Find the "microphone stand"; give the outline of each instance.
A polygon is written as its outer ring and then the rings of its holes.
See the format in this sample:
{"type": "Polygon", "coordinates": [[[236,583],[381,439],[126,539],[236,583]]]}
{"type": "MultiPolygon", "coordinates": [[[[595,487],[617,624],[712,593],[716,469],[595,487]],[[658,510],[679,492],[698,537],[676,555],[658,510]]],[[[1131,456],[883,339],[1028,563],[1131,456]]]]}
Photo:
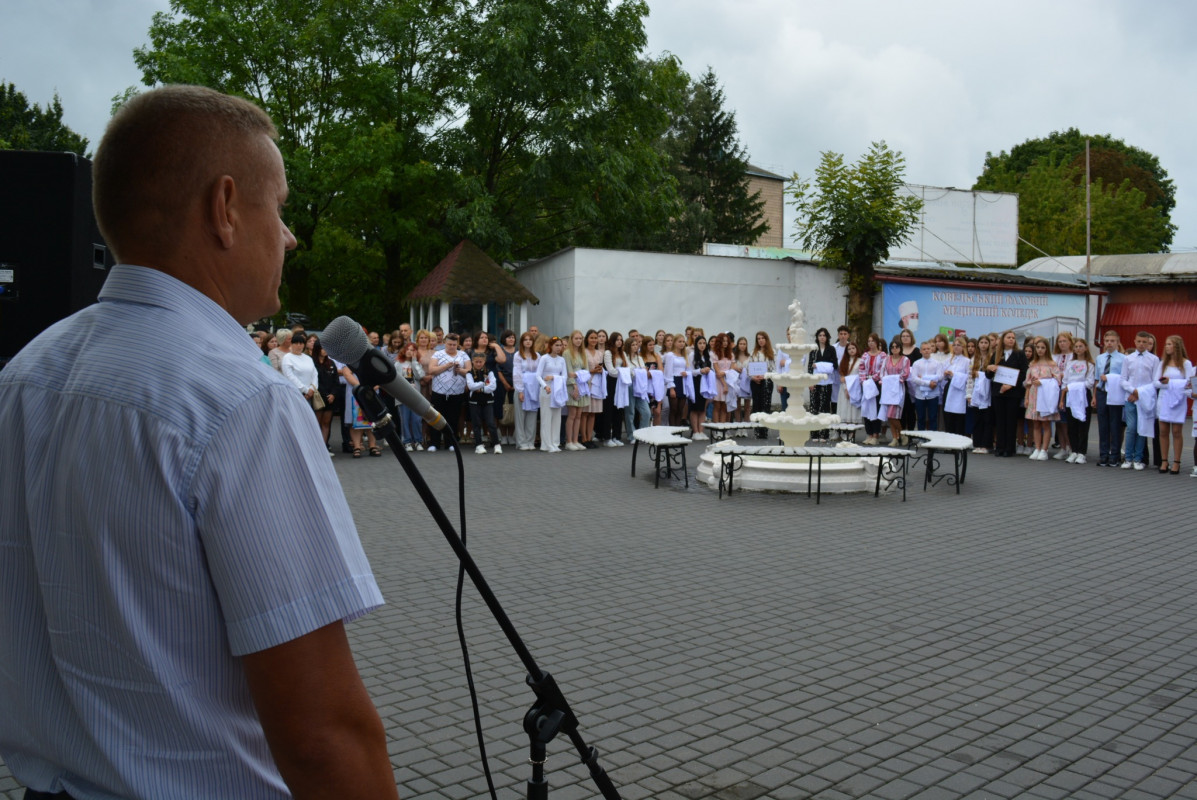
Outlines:
{"type": "Polygon", "coordinates": [[[359,384],[354,390],[354,396],[376,433],[383,436],[484,601],[527,671],[526,683],[537,698],[524,716],[523,727],[529,738],[532,775],[527,784],[527,797],[531,800],[545,800],[548,795],[548,783],[544,776],[547,745],[560,731],[567,734],[603,797],[609,800],[621,800],[615,786],[598,761],[598,751],[585,742],[578,730],[578,720],[556,682],[549,673],[541,670],[492,591],[463,542],[403,446],[399,432],[381,400],[371,388],[359,384]]]}

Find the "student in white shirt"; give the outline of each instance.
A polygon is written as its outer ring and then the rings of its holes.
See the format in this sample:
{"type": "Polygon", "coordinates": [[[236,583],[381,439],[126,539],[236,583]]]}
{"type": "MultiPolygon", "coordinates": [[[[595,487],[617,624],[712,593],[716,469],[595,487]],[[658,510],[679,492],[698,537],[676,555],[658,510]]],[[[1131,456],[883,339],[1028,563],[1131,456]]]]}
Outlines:
{"type": "Polygon", "coordinates": [[[1126,425],[1125,436],[1125,460],[1121,468],[1141,471],[1145,469],[1145,453],[1147,437],[1141,436],[1138,431],[1139,405],[1139,389],[1146,386],[1153,386],[1160,376],[1160,359],[1148,350],[1153,338],[1149,332],[1141,331],[1135,335],[1135,350],[1124,356],[1120,380],[1127,397],[1123,412],[1126,425]]]}
{"type": "Polygon", "coordinates": [[[1160,391],[1160,401],[1157,405],[1160,435],[1159,439],[1162,459],[1160,473],[1179,474],[1183,439],[1183,427],[1186,416],[1189,382],[1194,374],[1194,367],[1187,358],[1183,339],[1178,334],[1166,337],[1160,368],[1160,376],[1154,384],[1160,391]],[[1176,399],[1175,395],[1179,395],[1179,406],[1168,401],[1176,399]],[[1174,459],[1169,462],[1170,445],[1174,459]],[[1173,466],[1169,469],[1170,462],[1173,466]]]}
{"type": "Polygon", "coordinates": [[[1096,409],[1096,399],[1094,394],[1095,374],[1095,365],[1087,343],[1084,339],[1079,338],[1069,344],[1070,357],[1062,370],[1061,412],[1064,425],[1067,429],[1067,435],[1072,451],[1066,459],[1068,463],[1086,464],[1088,440],[1092,409],[1096,409]],[[1069,387],[1078,383],[1084,384],[1086,393],[1085,412],[1083,421],[1077,419],[1068,398],[1069,387]]]}
{"type": "MultiPolygon", "coordinates": [[[[1064,331],[1057,335],[1053,351],[1053,357],[1059,370],[1062,375],[1067,365],[1073,358],[1073,338],[1071,333],[1064,331]]],[[[1061,421],[1055,425],[1055,439],[1059,446],[1059,452],[1053,457],[1057,460],[1068,460],[1071,464],[1074,459],[1070,459],[1073,450],[1069,436],[1069,431],[1065,418],[1061,416],[1061,421]]]]}
{"type": "Polygon", "coordinates": [[[914,404],[917,430],[938,430],[938,412],[940,391],[943,378],[941,365],[931,357],[934,347],[933,341],[928,340],[921,344],[921,357],[912,363],[908,380],[914,404]]]}
{"type": "Polygon", "coordinates": [[[941,388],[944,412],[943,427],[946,432],[961,435],[965,434],[965,421],[967,406],[960,406],[959,410],[949,409],[950,400],[948,392],[959,391],[963,402],[967,403],[968,374],[971,364],[964,352],[968,341],[962,336],[957,336],[951,344],[951,354],[942,371],[943,381],[941,388]]]}
{"type": "Polygon", "coordinates": [[[561,433],[561,408],[566,404],[563,396],[567,396],[567,390],[561,390],[567,381],[566,363],[562,354],[565,348],[565,340],[553,336],[548,343],[549,351],[538,360],[536,373],[541,390],[540,401],[540,425],[541,451],[549,453],[558,453],[562,451],[558,445],[561,433]],[[562,399],[554,399],[556,395],[562,399]]]}
{"type": "Polygon", "coordinates": [[[525,375],[535,375],[540,356],[535,349],[535,335],[530,331],[525,331],[520,337],[518,350],[514,358],[513,369],[513,383],[515,390],[515,429],[517,449],[521,451],[530,451],[534,449],[538,409],[534,407],[530,411],[524,408],[529,388],[525,375]]]}

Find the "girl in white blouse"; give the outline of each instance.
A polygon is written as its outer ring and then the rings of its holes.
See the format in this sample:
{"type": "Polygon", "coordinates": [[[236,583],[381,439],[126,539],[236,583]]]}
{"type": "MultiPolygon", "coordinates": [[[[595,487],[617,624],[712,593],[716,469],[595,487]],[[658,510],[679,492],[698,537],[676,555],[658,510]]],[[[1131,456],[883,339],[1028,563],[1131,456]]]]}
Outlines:
{"type": "Polygon", "coordinates": [[[1079,338],[1069,344],[1070,358],[1066,361],[1062,371],[1062,383],[1061,398],[1062,420],[1067,432],[1067,439],[1071,444],[1072,451],[1066,459],[1068,463],[1085,464],[1086,460],[1089,432],[1092,410],[1096,408],[1095,381],[1096,374],[1094,361],[1086,341],[1079,338]],[[1078,383],[1083,385],[1086,396],[1084,420],[1077,420],[1068,401],[1069,386],[1078,383]]]}
{"type": "Polygon", "coordinates": [[[686,341],[685,335],[679,333],[667,338],[667,342],[670,346],[664,357],[664,368],[669,404],[669,425],[680,426],[685,424],[687,405],[683,382],[689,374],[685,353],[686,341]]]}
{"type": "Polygon", "coordinates": [[[536,373],[541,390],[540,399],[540,422],[541,451],[549,453],[557,453],[562,451],[558,444],[561,432],[561,408],[564,403],[554,405],[554,390],[556,382],[565,383],[567,379],[566,361],[562,355],[565,347],[565,340],[553,336],[549,341],[549,350],[537,363],[536,373]]]}
{"type": "Polygon", "coordinates": [[[521,451],[533,451],[536,434],[537,411],[535,408],[529,411],[524,409],[527,385],[524,375],[535,375],[540,356],[535,352],[535,335],[526,330],[520,337],[518,350],[514,357],[513,370],[513,384],[515,391],[515,432],[517,449],[521,451]]]}
{"type": "Polygon", "coordinates": [[[942,371],[944,380],[942,390],[944,401],[944,431],[964,436],[967,408],[967,384],[971,363],[965,352],[967,341],[963,336],[955,338],[951,345],[951,354],[942,371]],[[954,387],[960,392],[965,405],[956,407],[961,410],[948,410],[949,400],[948,394],[954,387]]]}
{"type": "Polygon", "coordinates": [[[1154,382],[1160,393],[1157,409],[1160,433],[1159,441],[1162,460],[1161,473],[1179,474],[1183,440],[1183,429],[1187,408],[1187,401],[1183,398],[1191,394],[1187,386],[1182,389],[1177,386],[1189,384],[1194,374],[1194,367],[1187,357],[1183,339],[1178,335],[1171,335],[1166,338],[1160,364],[1160,378],[1154,382]],[[1179,392],[1182,399],[1177,407],[1168,402],[1172,392],[1179,392]],[[1170,443],[1174,460],[1169,461],[1170,443]]]}

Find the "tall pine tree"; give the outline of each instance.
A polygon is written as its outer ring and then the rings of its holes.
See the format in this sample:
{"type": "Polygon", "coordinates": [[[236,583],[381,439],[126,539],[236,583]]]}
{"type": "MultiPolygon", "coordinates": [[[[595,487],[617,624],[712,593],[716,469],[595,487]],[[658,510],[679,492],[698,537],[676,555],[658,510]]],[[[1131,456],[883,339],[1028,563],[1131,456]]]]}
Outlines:
{"type": "Polygon", "coordinates": [[[747,153],[738,140],[735,113],[724,108],[724,94],[713,71],[709,68],[702,78],[691,86],[685,108],[663,140],[663,148],[672,161],[672,171],[678,183],[680,209],[659,246],[668,251],[687,253],[699,252],[704,242],[735,244],[751,244],[770,228],[763,214],[764,202],[758,192],[750,192],[747,153]]]}
{"type": "Polygon", "coordinates": [[[88,140],[62,123],[63,109],[57,93],[44,109],[37,103],[30,104],[26,96],[11,83],[0,82],[0,149],[28,150],[61,152],[66,151],[73,152],[80,156],[87,156],[88,140]]]}

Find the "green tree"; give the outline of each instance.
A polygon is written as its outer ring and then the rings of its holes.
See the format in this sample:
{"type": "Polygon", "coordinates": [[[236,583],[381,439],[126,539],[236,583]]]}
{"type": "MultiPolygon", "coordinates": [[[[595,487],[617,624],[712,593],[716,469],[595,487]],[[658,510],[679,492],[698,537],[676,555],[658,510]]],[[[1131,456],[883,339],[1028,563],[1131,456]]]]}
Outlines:
{"type": "Polygon", "coordinates": [[[1084,254],[1084,213],[1085,143],[1090,142],[1090,177],[1095,186],[1093,214],[1093,251],[1106,253],[1167,251],[1176,229],[1169,216],[1175,205],[1175,186],[1156,156],[1108,135],[1086,135],[1073,128],[1015,146],[1009,153],[987,153],[983,170],[973,188],[978,190],[1016,192],[1020,195],[1019,254],[1020,264],[1041,255],[1037,248],[1055,256],[1084,254]],[[1078,194],[1067,187],[1050,185],[1049,176],[1082,189],[1078,194]],[[1064,231],[1075,230],[1075,220],[1080,217],[1082,234],[1079,240],[1064,231]],[[1138,199],[1143,213],[1129,207],[1133,197],[1138,199]],[[1114,233],[1122,224],[1134,235],[1114,233]],[[1062,198],[1068,198],[1068,205],[1061,205],[1062,198]],[[1100,219],[1099,213],[1114,215],[1100,219]],[[1098,228],[1104,232],[1100,239],[1097,234],[1098,228]]]}
{"type": "MultiPolygon", "coordinates": [[[[1019,243],[1019,262],[1023,263],[1043,254],[1036,247],[1052,255],[1080,255],[1086,252],[1085,188],[1083,167],[1072,164],[1060,165],[1039,162],[1032,166],[1018,185],[1020,237],[1025,240],[1019,243]]],[[[1092,220],[1091,232],[1093,253],[1142,252],[1141,243],[1159,240],[1171,235],[1161,211],[1147,203],[1144,193],[1127,178],[1114,185],[1106,185],[1101,177],[1093,181],[1091,196],[1092,220]]]]}
{"type": "Polygon", "coordinates": [[[803,246],[817,258],[821,266],[844,270],[844,284],[849,288],[848,325],[857,341],[863,341],[872,326],[875,266],[887,258],[890,248],[907,241],[918,218],[921,200],[899,191],[904,184],[904,157],[881,141],[872,144],[869,151],[853,165],[846,165],[840,153],[824,152],[812,183],[794,174],[787,189],[792,198],[790,203],[797,211],[803,246]]]}
{"type": "Polygon", "coordinates": [[[668,125],[674,96],[685,84],[673,59],[642,60],[644,1],[566,0],[172,0],[170,12],[154,16],[148,47],[134,53],[146,84],[189,81],[248,97],[266,109],[277,123],[293,199],[286,214],[300,244],[288,260],[284,290],[287,307],[318,317],[334,312],[351,314],[372,327],[401,319],[404,296],[457,241],[468,236],[498,259],[537,256],[568,245],[614,246],[647,239],[667,224],[673,210],[674,184],[655,144],[668,125]]]}
{"type": "Polygon", "coordinates": [[[61,152],[73,152],[82,157],[88,157],[88,140],[73,131],[62,122],[63,110],[57,93],[44,109],[36,103],[30,104],[26,96],[11,83],[0,82],[0,149],[27,150],[61,152]]]}
{"type": "Polygon", "coordinates": [[[725,96],[713,71],[709,68],[700,80],[689,87],[685,105],[663,140],[663,148],[670,157],[672,173],[678,185],[680,208],[673,218],[660,249],[689,253],[700,252],[704,242],[751,244],[770,229],[764,218],[764,203],[759,192],[750,193],[746,150],[739,143],[734,112],[725,109],[725,96]]]}
{"type": "Polygon", "coordinates": [[[460,95],[462,125],[446,132],[443,142],[447,163],[460,177],[460,192],[445,222],[454,237],[468,237],[497,259],[535,257],[570,245],[623,246],[647,239],[667,224],[676,199],[666,160],[655,145],[670,123],[670,110],[676,107],[685,83],[673,59],[652,60],[639,57],[647,42],[642,23],[648,7],[642,0],[613,3],[603,0],[478,0],[463,28],[461,60],[469,76],[460,95]]]}
{"type": "Polygon", "coordinates": [[[292,194],[286,216],[300,244],[288,260],[284,290],[286,307],[320,318],[346,312],[373,328],[395,323],[401,316],[404,296],[449,247],[434,222],[444,211],[443,195],[451,188],[429,143],[452,101],[455,78],[447,68],[457,48],[453,40],[465,2],[438,0],[337,0],[172,0],[170,13],[155,14],[150,30],[151,46],[134,52],[146,85],[174,82],[197,83],[250,98],[269,112],[277,125],[292,194]]]}

